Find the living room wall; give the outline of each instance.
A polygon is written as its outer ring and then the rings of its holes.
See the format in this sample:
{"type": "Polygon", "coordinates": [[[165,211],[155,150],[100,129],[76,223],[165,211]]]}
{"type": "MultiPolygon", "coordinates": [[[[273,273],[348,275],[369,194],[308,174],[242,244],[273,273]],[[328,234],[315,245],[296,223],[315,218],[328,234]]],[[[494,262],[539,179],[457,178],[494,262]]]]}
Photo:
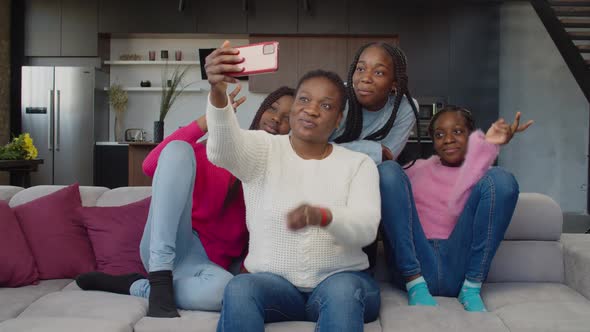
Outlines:
{"type": "Polygon", "coordinates": [[[512,120],[516,111],[521,111],[526,119],[535,119],[535,124],[525,133],[515,137],[510,144],[502,148],[499,159],[499,165],[504,166],[514,173],[520,185],[520,192],[537,192],[546,194],[558,202],[564,212],[582,212],[586,210],[587,174],[587,164],[589,113],[589,105],[571,73],[533,8],[528,2],[504,3],[501,8],[500,31],[500,75],[499,112],[502,117],[512,120]]]}
{"type": "MultiPolygon", "coordinates": [[[[11,0],[0,0],[0,145],[6,144],[10,138],[10,54],[10,26],[11,0]]],[[[0,184],[8,184],[8,174],[5,172],[0,172],[0,184]]]]}

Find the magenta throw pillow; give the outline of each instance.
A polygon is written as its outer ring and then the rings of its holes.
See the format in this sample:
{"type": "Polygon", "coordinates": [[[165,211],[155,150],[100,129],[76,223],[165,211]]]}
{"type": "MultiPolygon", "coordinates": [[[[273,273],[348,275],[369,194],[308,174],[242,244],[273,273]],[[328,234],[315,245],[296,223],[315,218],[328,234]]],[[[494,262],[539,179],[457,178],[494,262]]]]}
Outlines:
{"type": "Polygon", "coordinates": [[[96,258],[97,270],[109,274],[116,274],[139,273],[147,275],[140,258],[139,247],[148,215],[151,198],[147,198],[127,205],[111,207],[85,207],[81,209],[82,219],[87,229],[96,258]]]}
{"type": "Polygon", "coordinates": [[[6,201],[0,201],[0,287],[18,287],[37,283],[39,275],[33,256],[25,238],[15,214],[6,201]]]}
{"type": "Polygon", "coordinates": [[[79,274],[95,270],[95,260],[91,245],[85,228],[80,219],[79,212],[81,205],[81,200],[78,183],[77,183],[13,208],[36,262],[40,279],[74,278],[79,274]]]}

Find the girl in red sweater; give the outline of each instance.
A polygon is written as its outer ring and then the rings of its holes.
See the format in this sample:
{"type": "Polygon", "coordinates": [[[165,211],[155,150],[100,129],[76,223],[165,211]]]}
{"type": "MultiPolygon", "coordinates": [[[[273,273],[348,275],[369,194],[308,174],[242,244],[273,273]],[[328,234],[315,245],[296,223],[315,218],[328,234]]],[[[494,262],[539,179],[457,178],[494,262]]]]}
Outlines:
{"type": "MultiPolygon", "coordinates": [[[[141,260],[149,274],[148,278],[138,274],[115,276],[94,272],[79,276],[76,281],[82,289],[107,291],[149,298],[148,317],[178,317],[177,307],[187,310],[202,310],[215,311],[220,309],[224,288],[233,275],[227,271],[231,263],[242,255],[247,244],[248,235],[245,223],[245,208],[241,183],[227,171],[210,163],[206,154],[206,142],[198,142],[207,132],[207,119],[203,116],[188,125],[180,128],[170,135],[147,156],[143,164],[144,173],[153,177],[151,206],[140,247],[141,260]]],[[[250,129],[255,130],[261,129],[272,134],[283,135],[289,133],[289,111],[293,103],[294,89],[282,87],[267,96],[254,117],[250,129]]],[[[239,91],[239,87],[229,95],[235,107],[243,103],[245,97],[233,101],[239,91]]]]}

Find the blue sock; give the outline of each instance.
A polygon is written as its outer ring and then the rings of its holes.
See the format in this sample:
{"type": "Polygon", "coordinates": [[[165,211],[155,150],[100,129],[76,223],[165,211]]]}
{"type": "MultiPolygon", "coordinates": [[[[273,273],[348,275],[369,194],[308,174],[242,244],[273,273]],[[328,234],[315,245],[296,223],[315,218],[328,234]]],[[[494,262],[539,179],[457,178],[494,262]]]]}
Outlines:
{"type": "Polygon", "coordinates": [[[421,276],[420,277],[411,281],[406,283],[406,288],[408,292],[408,304],[411,306],[417,305],[426,306],[436,306],[437,303],[433,296],[429,292],[425,279],[421,276]]]}
{"type": "Polygon", "coordinates": [[[459,302],[462,303],[466,311],[473,312],[486,312],[487,310],[484,304],[480,294],[482,283],[471,282],[466,279],[464,282],[458,297],[459,302]]]}

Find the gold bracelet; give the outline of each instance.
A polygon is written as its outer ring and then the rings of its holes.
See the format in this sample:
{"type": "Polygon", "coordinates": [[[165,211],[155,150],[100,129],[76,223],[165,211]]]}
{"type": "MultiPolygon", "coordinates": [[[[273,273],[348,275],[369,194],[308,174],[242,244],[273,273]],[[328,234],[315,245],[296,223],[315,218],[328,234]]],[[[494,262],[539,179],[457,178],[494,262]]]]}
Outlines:
{"type": "Polygon", "coordinates": [[[304,214],[306,222],[306,225],[309,225],[309,221],[308,206],[306,205],[304,209],[304,214]]]}

